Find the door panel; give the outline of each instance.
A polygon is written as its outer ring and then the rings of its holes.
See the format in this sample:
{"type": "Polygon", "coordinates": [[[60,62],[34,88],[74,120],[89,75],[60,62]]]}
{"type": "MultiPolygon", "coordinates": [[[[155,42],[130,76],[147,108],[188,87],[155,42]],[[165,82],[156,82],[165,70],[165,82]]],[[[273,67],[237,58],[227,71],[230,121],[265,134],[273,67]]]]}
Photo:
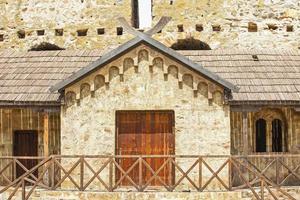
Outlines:
{"type": "MultiPolygon", "coordinates": [[[[23,156],[38,156],[38,135],[36,131],[15,131],[14,134],[14,156],[22,157],[23,156]]],[[[37,160],[35,159],[19,159],[19,160],[28,170],[32,168],[37,165],[37,160]]],[[[16,178],[17,178],[23,175],[26,171],[20,165],[16,165],[16,178]]],[[[33,174],[37,177],[37,171],[33,174]]]]}
{"type": "MultiPolygon", "coordinates": [[[[122,155],[174,155],[174,143],[175,141],[173,132],[174,124],[174,111],[118,111],[116,119],[117,123],[117,154],[122,155]]],[[[173,179],[173,174],[171,166],[166,165],[159,174],[160,178],[167,184],[171,183],[173,179]]],[[[145,158],[145,160],[154,171],[159,169],[167,159],[163,158],[145,158]]],[[[125,171],[128,170],[137,159],[129,158],[124,159],[120,159],[119,162],[121,166],[125,171]]],[[[152,176],[151,170],[144,165],[142,170],[143,174],[143,184],[145,184],[152,176]]],[[[129,175],[135,183],[138,183],[138,164],[131,172],[129,175]]],[[[157,180],[153,180],[150,185],[161,185],[161,183],[157,180]]],[[[122,185],[131,185],[129,181],[126,178],[122,183],[122,185]]],[[[117,181],[120,177],[120,174],[117,169],[117,181]]]]}

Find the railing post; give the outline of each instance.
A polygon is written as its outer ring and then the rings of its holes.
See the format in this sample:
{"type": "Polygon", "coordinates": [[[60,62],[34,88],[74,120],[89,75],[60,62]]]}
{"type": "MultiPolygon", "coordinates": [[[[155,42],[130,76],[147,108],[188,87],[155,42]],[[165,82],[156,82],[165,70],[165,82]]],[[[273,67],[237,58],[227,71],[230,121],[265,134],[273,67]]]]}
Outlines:
{"type": "Polygon", "coordinates": [[[261,179],[261,200],[264,200],[264,181],[265,180],[261,179]]]}
{"type": "Polygon", "coordinates": [[[25,181],[23,177],[22,182],[22,200],[25,200],[26,198],[26,192],[25,181]]]}
{"type": "Polygon", "coordinates": [[[202,191],[202,157],[200,157],[198,158],[198,162],[199,166],[198,164],[199,175],[198,179],[199,183],[197,184],[199,184],[198,191],[202,191]]]}
{"type": "Polygon", "coordinates": [[[55,186],[55,157],[53,156],[51,156],[51,161],[50,165],[51,163],[50,173],[51,187],[52,190],[56,189],[54,188],[55,186]]]}
{"type": "Polygon", "coordinates": [[[230,155],[228,160],[229,170],[229,180],[228,178],[229,191],[232,191],[232,159],[230,155]]]}
{"type": "Polygon", "coordinates": [[[143,178],[142,173],[142,158],[143,157],[139,156],[139,192],[143,191],[142,190],[142,176],[143,178]]]}
{"type": "Polygon", "coordinates": [[[111,157],[110,159],[109,168],[109,189],[111,193],[113,190],[113,159],[115,158],[111,157]]]}
{"type": "Polygon", "coordinates": [[[279,185],[279,156],[276,156],[276,184],[279,185]]]}
{"type": "Polygon", "coordinates": [[[13,178],[13,182],[15,180],[17,176],[16,175],[16,158],[13,158],[13,173],[12,171],[13,175],[12,173],[13,178]]]}
{"type": "Polygon", "coordinates": [[[80,158],[80,191],[83,191],[83,189],[84,185],[83,187],[84,181],[84,158],[82,155],[80,158]]]}

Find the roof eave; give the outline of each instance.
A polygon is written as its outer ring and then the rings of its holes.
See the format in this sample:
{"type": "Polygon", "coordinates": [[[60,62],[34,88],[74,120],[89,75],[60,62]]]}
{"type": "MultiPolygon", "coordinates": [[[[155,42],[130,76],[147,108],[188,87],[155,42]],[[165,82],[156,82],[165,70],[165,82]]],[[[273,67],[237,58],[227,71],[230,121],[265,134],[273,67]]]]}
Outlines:
{"type": "Polygon", "coordinates": [[[288,106],[298,106],[300,105],[300,101],[292,100],[287,100],[283,101],[277,100],[230,100],[229,99],[228,104],[233,106],[236,105],[256,105],[273,106],[283,106],[281,105],[288,106]]]}

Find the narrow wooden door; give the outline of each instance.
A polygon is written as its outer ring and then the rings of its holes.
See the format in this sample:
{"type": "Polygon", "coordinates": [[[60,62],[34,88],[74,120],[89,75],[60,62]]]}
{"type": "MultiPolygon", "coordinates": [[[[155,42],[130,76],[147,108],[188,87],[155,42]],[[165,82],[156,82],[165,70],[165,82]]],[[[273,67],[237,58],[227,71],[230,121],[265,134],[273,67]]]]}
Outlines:
{"type": "MultiPolygon", "coordinates": [[[[174,146],[175,140],[173,131],[174,129],[174,111],[118,111],[116,119],[117,123],[117,154],[122,155],[174,155],[174,146]]],[[[160,178],[167,184],[171,184],[173,181],[173,170],[170,164],[167,164],[159,174],[160,178]]],[[[167,159],[159,157],[155,158],[145,158],[145,160],[154,171],[159,169],[167,159]]],[[[127,158],[125,159],[119,159],[119,163],[125,171],[129,169],[136,160],[132,158],[127,158]]],[[[152,176],[151,171],[143,164],[142,173],[142,181],[144,185],[152,176]]],[[[138,183],[139,171],[138,164],[131,172],[129,175],[135,183],[138,183]]],[[[150,185],[163,185],[157,180],[153,180],[150,185]]],[[[122,185],[132,185],[126,178],[122,183],[122,185]]],[[[117,169],[117,181],[120,177],[120,173],[117,169]]]]}
{"type": "MultiPolygon", "coordinates": [[[[27,156],[31,157],[34,156],[38,156],[38,135],[36,131],[15,131],[14,136],[14,156],[19,156],[17,157],[23,156],[27,156]]],[[[18,159],[23,166],[28,170],[32,168],[37,165],[37,160],[35,159],[18,159]]],[[[17,164],[16,167],[16,178],[17,178],[23,175],[26,171],[23,167],[17,164]]],[[[33,174],[37,177],[37,171],[33,174]]]]}

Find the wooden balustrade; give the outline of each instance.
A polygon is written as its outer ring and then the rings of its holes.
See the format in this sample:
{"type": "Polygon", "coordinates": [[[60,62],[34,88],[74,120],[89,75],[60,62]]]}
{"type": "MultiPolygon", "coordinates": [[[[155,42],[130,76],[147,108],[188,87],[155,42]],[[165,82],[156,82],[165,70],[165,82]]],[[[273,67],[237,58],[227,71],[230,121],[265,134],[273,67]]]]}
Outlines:
{"type": "Polygon", "coordinates": [[[284,154],[276,155],[224,156],[192,156],[169,155],[165,156],[157,155],[92,156],[68,156],[56,155],[44,158],[42,157],[0,157],[0,173],[1,187],[0,194],[4,192],[10,192],[9,200],[13,198],[17,191],[22,190],[22,199],[28,199],[37,187],[49,190],[107,191],[111,192],[118,191],[133,191],[142,192],[151,190],[170,191],[193,191],[197,192],[210,191],[229,191],[241,189],[250,189],[255,199],[259,200],[264,199],[266,192],[276,200],[278,194],[285,196],[288,199],[296,199],[281,188],[289,183],[300,186],[300,155],[284,154]],[[28,169],[22,164],[22,160],[37,159],[38,163],[35,167],[28,169]],[[164,162],[159,166],[151,166],[151,159],[163,158],[164,162]],[[122,165],[122,160],[132,159],[131,166],[125,169],[122,165]],[[22,175],[16,176],[16,167],[22,168],[24,172],[22,175]],[[264,163],[264,166],[257,166],[256,163],[264,163]]]}

